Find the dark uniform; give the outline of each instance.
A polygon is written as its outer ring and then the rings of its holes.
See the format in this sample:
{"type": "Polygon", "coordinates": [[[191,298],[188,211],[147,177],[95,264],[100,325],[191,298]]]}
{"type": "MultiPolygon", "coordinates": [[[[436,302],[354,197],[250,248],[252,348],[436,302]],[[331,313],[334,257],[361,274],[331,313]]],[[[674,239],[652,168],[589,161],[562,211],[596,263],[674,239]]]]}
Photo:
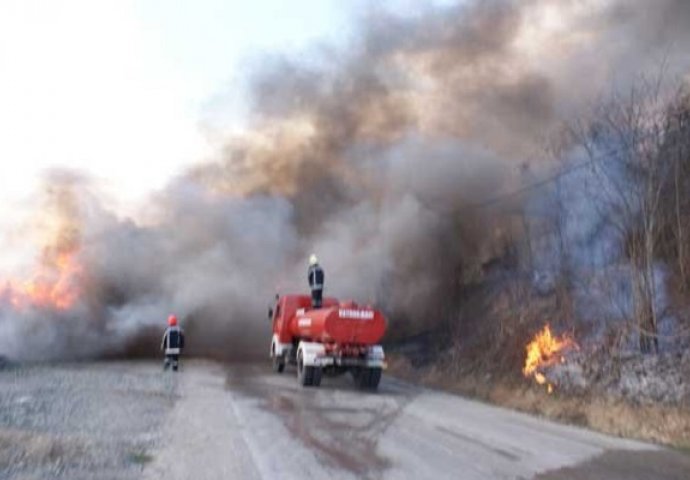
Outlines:
{"type": "Polygon", "coordinates": [[[312,301],[312,308],[320,308],[322,304],[323,293],[325,277],[324,271],[318,263],[310,266],[308,270],[308,280],[311,291],[312,301]]]}
{"type": "Polygon", "coordinates": [[[178,325],[168,327],[164,333],[161,345],[161,350],[164,350],[165,355],[164,370],[171,366],[174,372],[178,370],[179,357],[184,347],[184,335],[182,330],[178,325]]]}

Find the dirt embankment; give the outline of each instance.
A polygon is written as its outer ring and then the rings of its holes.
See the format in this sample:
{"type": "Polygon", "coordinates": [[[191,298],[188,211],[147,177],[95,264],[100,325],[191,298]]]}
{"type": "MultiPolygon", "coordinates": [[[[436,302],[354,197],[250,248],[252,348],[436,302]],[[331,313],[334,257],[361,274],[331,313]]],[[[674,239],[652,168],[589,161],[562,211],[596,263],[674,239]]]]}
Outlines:
{"type": "MultiPolygon", "coordinates": [[[[608,434],[651,441],[690,450],[690,338],[675,335],[673,343],[664,337],[658,354],[641,354],[630,331],[630,323],[619,320],[605,321],[600,317],[580,318],[570,296],[557,291],[539,292],[531,281],[515,279],[507,273],[479,285],[463,299],[461,308],[449,317],[447,324],[413,337],[392,341],[386,348],[391,373],[416,382],[564,422],[588,427],[608,434]],[[529,379],[522,374],[526,359],[526,347],[549,324],[555,337],[572,339],[571,346],[553,357],[555,361],[543,361],[529,379]],[[534,378],[535,373],[543,374],[546,385],[537,385],[534,378]],[[547,392],[547,383],[552,385],[552,395],[547,392]]],[[[690,314],[690,305],[678,301],[675,310],[690,314]]],[[[676,319],[677,325],[687,325],[689,320],[679,314],[676,319]]],[[[576,298],[579,303],[594,302],[588,295],[576,298]]]]}
{"type": "Polygon", "coordinates": [[[545,388],[521,376],[517,367],[513,376],[487,369],[470,371],[451,365],[446,361],[437,361],[420,365],[405,354],[389,354],[389,371],[394,375],[426,385],[563,422],[583,426],[612,435],[651,441],[690,451],[690,352],[680,357],[647,357],[637,356],[601,365],[599,361],[582,357],[554,370],[550,379],[555,382],[554,393],[548,394],[545,388]]]}

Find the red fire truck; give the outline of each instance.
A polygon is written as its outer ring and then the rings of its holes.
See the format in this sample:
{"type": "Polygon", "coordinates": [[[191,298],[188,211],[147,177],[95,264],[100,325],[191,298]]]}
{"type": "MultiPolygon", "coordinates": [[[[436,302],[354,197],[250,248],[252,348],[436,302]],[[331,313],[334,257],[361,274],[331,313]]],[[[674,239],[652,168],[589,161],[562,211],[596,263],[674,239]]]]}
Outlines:
{"type": "Polygon", "coordinates": [[[351,301],[341,302],[334,298],[324,298],[321,308],[313,309],[310,295],[285,295],[278,298],[275,306],[270,311],[273,333],[270,351],[273,367],[276,372],[282,373],[287,364],[296,365],[298,382],[303,386],[319,386],[323,374],[334,375],[350,372],[359,388],[373,390],[378,387],[385,364],[385,356],[382,346],[378,344],[386,331],[386,320],[381,312],[370,307],[362,307],[351,301]]]}

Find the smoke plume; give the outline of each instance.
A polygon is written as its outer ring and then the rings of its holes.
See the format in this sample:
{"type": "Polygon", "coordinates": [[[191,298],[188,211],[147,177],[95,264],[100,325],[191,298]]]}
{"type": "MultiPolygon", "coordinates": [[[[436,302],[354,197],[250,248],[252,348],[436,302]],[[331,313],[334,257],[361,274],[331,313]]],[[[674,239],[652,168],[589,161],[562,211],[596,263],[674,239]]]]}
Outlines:
{"type": "MultiPolygon", "coordinates": [[[[63,174],[47,178],[48,198],[66,220],[61,231],[71,231],[71,249],[81,269],[70,277],[80,294],[76,303],[63,310],[37,305],[17,310],[6,292],[0,299],[0,353],[20,358],[75,358],[150,350],[170,311],[180,315],[192,352],[230,356],[262,353],[270,335],[266,311],[276,292],[306,292],[306,257],[315,251],[326,271],[326,294],[377,305],[386,311],[393,327],[418,329],[443,319],[458,303],[463,287],[480,278],[483,265],[504,253],[515,233],[512,222],[477,204],[520,186],[524,180],[550,167],[541,152],[567,119],[579,115],[613,85],[624,86],[665,59],[671,75],[686,75],[690,61],[690,4],[684,0],[640,1],[573,1],[464,1],[452,6],[425,7],[415,14],[398,15],[385,8],[362,13],[362,27],[346,49],[314,49],[307,63],[299,58],[272,59],[251,73],[252,109],[244,131],[229,136],[215,158],[178,177],[150,202],[146,221],[121,219],[108,210],[87,180],[63,174]]],[[[518,214],[524,206],[517,196],[497,207],[518,214]]]]}

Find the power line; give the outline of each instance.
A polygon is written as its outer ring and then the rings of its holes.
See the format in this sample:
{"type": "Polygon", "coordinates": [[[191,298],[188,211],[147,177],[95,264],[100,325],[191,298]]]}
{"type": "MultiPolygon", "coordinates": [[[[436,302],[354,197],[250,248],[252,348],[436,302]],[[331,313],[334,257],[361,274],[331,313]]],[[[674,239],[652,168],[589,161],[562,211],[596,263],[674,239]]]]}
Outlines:
{"type": "Polygon", "coordinates": [[[535,190],[551,183],[562,177],[569,175],[585,167],[592,165],[597,159],[594,158],[571,166],[551,176],[534,183],[524,186],[514,191],[493,197],[479,203],[469,205],[470,208],[481,209],[493,205],[509,198],[514,197],[531,190],[535,190]]]}
{"type": "MultiPolygon", "coordinates": [[[[617,148],[596,156],[592,156],[589,160],[576,164],[564,169],[553,175],[544,179],[522,187],[514,191],[499,195],[478,203],[471,204],[467,207],[475,209],[482,209],[529,191],[538,189],[574,172],[591,165],[600,160],[622,153],[626,149],[622,148],[617,148]]],[[[682,132],[686,130],[681,127],[675,127],[665,132],[668,134],[682,132]]]]}

